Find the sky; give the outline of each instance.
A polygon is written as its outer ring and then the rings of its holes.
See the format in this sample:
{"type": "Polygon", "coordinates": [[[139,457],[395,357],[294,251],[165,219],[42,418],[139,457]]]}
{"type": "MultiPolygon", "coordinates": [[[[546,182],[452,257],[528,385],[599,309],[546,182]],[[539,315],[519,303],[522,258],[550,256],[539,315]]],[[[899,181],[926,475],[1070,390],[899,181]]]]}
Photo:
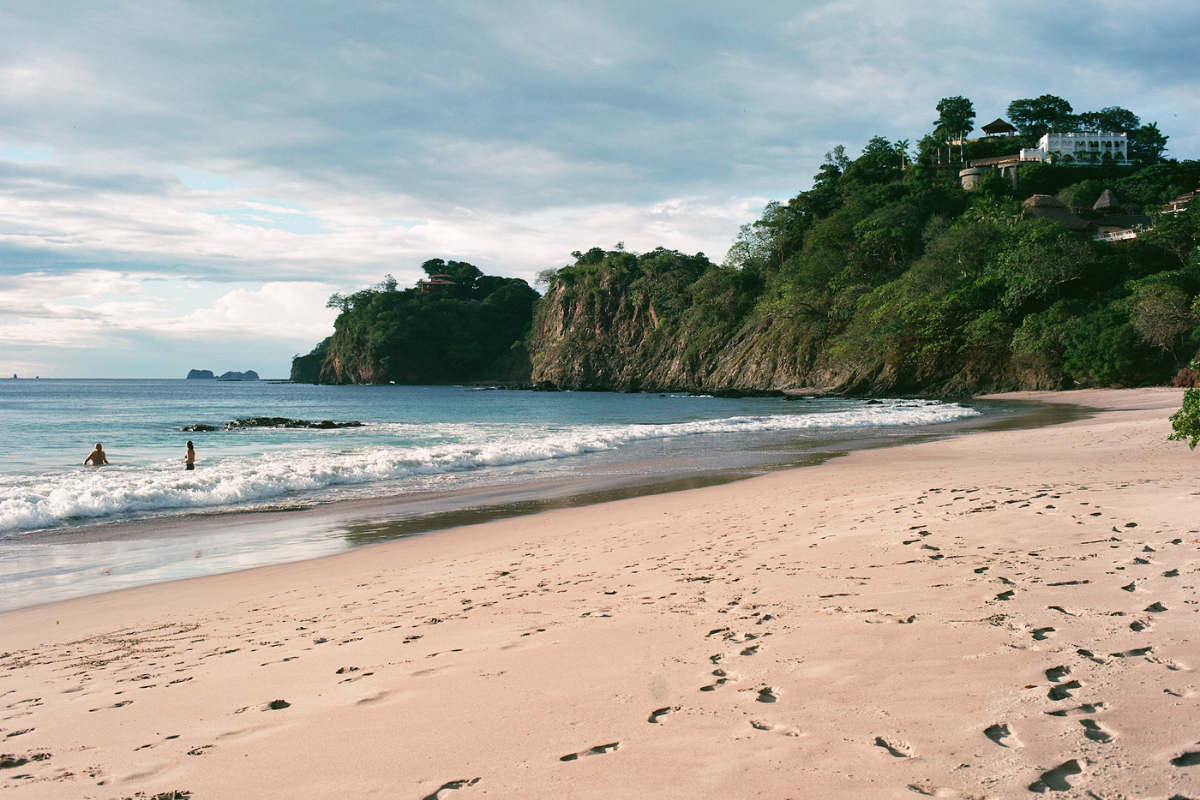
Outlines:
{"type": "Polygon", "coordinates": [[[722,260],[740,226],[757,218],[765,204],[807,190],[827,151],[842,143],[854,157],[872,136],[915,141],[932,130],[939,99],[962,94],[973,102],[979,125],[1001,116],[1012,100],[1054,93],[1080,112],[1121,105],[1167,133],[1169,157],[1200,158],[1200,5],[1191,0],[1095,1],[1069,7],[1018,0],[858,0],[731,3],[629,0],[472,2],[169,0],[0,0],[0,376],[75,378],[183,378],[189,369],[256,371],[265,378],[287,377],[292,356],[307,352],[333,330],[330,294],[357,291],[393,274],[401,286],[414,285],[427,258],[468,261],[488,273],[527,279],[572,262],[571,251],[623,244],[637,253],[661,246],[722,260]]]}

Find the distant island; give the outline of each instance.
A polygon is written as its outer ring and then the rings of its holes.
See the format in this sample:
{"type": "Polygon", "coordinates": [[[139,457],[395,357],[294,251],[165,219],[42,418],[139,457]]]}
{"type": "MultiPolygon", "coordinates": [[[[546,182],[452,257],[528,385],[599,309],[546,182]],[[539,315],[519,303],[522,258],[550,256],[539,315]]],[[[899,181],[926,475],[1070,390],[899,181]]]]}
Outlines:
{"type": "Polygon", "coordinates": [[[259,374],[252,370],[242,372],[228,371],[218,376],[211,370],[201,370],[191,369],[185,377],[189,380],[210,380],[233,381],[256,381],[260,380],[259,374]]]}
{"type": "Polygon", "coordinates": [[[1166,135],[1121,107],[1075,114],[1065,99],[1047,96],[1015,101],[975,139],[973,104],[964,97],[943,98],[935,130],[914,144],[873,136],[855,160],[840,145],[827,154],[810,190],[767,205],[760,219],[743,226],[723,261],[661,248],[638,254],[621,245],[573,252],[574,263],[538,274],[545,296],[482,274],[469,264],[435,259],[423,265],[428,276],[415,288],[397,291],[394,280],[329,302],[340,311],[333,336],[293,362],[292,381],[322,383],[440,383],[489,380],[547,390],[749,392],[809,389],[853,395],[895,394],[957,396],[1008,390],[1181,384],[1200,343],[1200,161],[1166,158],[1166,135]]]}

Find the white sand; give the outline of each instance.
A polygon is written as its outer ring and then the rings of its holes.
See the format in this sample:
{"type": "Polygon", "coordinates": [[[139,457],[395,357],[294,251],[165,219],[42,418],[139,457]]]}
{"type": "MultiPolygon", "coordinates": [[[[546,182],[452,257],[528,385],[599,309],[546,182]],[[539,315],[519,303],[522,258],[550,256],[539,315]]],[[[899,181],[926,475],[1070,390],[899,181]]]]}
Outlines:
{"type": "Polygon", "coordinates": [[[101,595],[0,615],[0,752],[30,762],[0,770],[0,790],[14,798],[125,798],[183,789],[194,798],[853,798],[980,797],[1200,798],[1200,595],[1200,453],[1166,439],[1178,389],[1026,396],[1114,409],[1092,419],[1044,429],[978,433],[940,442],[856,453],[813,467],[712,488],[561,511],[428,535],[318,560],[101,595]]]}

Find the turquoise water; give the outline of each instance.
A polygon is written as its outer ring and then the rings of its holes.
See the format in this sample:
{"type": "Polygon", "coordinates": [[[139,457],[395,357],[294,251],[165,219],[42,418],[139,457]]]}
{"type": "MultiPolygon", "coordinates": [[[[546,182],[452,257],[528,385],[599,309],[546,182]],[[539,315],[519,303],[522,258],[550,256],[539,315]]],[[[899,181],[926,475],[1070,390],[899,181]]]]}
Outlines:
{"type": "Polygon", "coordinates": [[[118,524],[147,519],[173,522],[181,517],[313,506],[341,500],[424,497],[581,479],[593,482],[616,475],[644,480],[650,473],[699,472],[776,464],[835,439],[907,435],[921,428],[980,415],[976,408],[934,401],[829,399],[794,401],[772,398],[729,399],[680,395],[502,391],[466,387],[318,386],[260,382],[89,380],[2,380],[0,388],[0,608],[126,585],[308,557],[350,547],[341,532],[274,525],[231,539],[224,557],[217,542],[228,535],[208,524],[204,547],[182,546],[176,537],[124,537],[118,524]],[[333,429],[262,428],[189,432],[180,429],[197,423],[215,427],[250,416],[365,423],[360,427],[333,429]],[[111,465],[99,468],[81,466],[96,441],[103,443],[111,465]],[[110,559],[109,571],[128,578],[86,581],[97,557],[110,559]],[[181,464],[187,439],[195,442],[197,469],[186,472],[181,464]],[[77,535],[97,530],[118,532],[114,535],[77,535]],[[45,583],[54,592],[37,594],[45,583]]]}

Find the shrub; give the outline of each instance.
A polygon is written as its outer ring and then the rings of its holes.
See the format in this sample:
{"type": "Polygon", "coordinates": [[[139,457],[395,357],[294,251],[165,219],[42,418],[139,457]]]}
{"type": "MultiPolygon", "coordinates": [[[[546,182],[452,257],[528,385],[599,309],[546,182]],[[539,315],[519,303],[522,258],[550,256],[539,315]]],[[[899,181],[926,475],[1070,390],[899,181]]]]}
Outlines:
{"type": "MultiPolygon", "coordinates": [[[[1182,408],[1169,419],[1175,432],[1168,437],[1171,441],[1187,441],[1190,448],[1194,450],[1200,439],[1200,389],[1185,389],[1182,408]]],[[[1200,372],[1200,361],[1192,361],[1188,368],[1200,372]]]]}

